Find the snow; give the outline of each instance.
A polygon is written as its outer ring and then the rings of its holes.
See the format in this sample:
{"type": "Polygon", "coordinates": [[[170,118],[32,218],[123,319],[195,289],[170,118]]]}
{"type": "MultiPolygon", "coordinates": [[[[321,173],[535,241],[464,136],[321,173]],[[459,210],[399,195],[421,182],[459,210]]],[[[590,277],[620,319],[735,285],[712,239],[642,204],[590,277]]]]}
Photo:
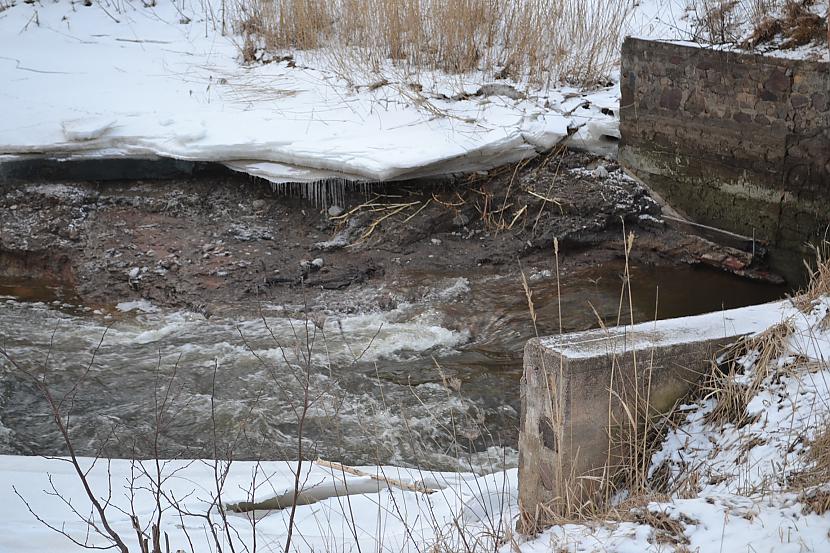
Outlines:
{"type": "MultiPolygon", "coordinates": [[[[317,464],[305,463],[301,476],[304,492],[328,496],[317,503],[297,507],[292,550],[299,551],[383,551],[422,551],[424,544],[478,542],[483,546],[494,534],[503,531],[498,522],[511,519],[517,513],[516,469],[482,477],[460,473],[438,473],[387,467],[357,467],[366,474],[438,490],[431,494],[387,486],[368,476],[357,476],[317,464]]],[[[0,460],[0,488],[7,499],[0,504],[0,551],[9,553],[27,550],[58,553],[84,550],[34,519],[25,506],[24,500],[44,521],[96,546],[107,545],[105,538],[93,534],[86,536],[86,525],[72,510],[89,513],[81,483],[67,460],[4,456],[0,460]],[[72,501],[72,508],[54,495],[55,491],[72,501]]],[[[169,534],[172,550],[216,551],[205,530],[204,521],[195,516],[179,516],[179,512],[206,513],[217,495],[213,463],[205,461],[166,461],[162,463],[164,531],[169,534]],[[178,511],[170,503],[179,503],[178,511]]],[[[108,522],[133,546],[132,504],[141,523],[147,526],[154,517],[153,479],[157,480],[154,463],[81,459],[83,470],[91,469],[89,478],[96,493],[105,498],[112,491],[108,522]]],[[[222,498],[224,504],[264,499],[293,490],[295,464],[272,462],[234,462],[228,474],[222,498]]],[[[257,544],[263,551],[282,550],[286,539],[290,509],[256,513],[257,544]]],[[[247,515],[228,512],[230,534],[219,537],[227,551],[229,538],[238,549],[252,543],[253,524],[247,515]]],[[[222,522],[214,510],[214,522],[222,522]]]]}
{"type": "Polygon", "coordinates": [[[555,349],[567,358],[583,358],[597,355],[606,356],[610,336],[623,340],[625,348],[630,351],[720,338],[753,334],[762,331],[789,316],[795,311],[788,300],[693,316],[661,320],[658,327],[653,321],[630,326],[623,326],[610,329],[600,329],[542,338],[541,342],[544,347],[555,349]]]}
{"type": "MultiPolygon", "coordinates": [[[[427,71],[417,77],[425,89],[414,93],[406,77],[392,65],[381,70],[390,77],[387,85],[376,87],[354,83],[361,75],[344,75],[341,66],[316,52],[294,52],[292,61],[241,64],[241,37],[223,36],[196,6],[163,2],[148,7],[136,2],[90,5],[63,2],[17,3],[0,12],[0,107],[0,159],[41,155],[62,158],[164,157],[225,163],[230,168],[277,182],[307,182],[333,178],[370,181],[401,180],[486,169],[536,155],[571,135],[568,144],[602,153],[612,153],[619,138],[617,115],[620,88],[615,84],[589,94],[566,86],[516,93],[519,83],[493,85],[483,74],[453,76],[427,71]]],[[[666,33],[679,0],[640,1],[628,26],[631,33],[666,33]]]]}
{"type": "MultiPolygon", "coordinates": [[[[298,58],[296,69],[285,62],[249,65],[239,64],[239,50],[233,39],[209,30],[193,14],[191,23],[181,24],[178,10],[168,2],[146,8],[137,3],[124,3],[116,23],[97,2],[89,8],[74,3],[19,4],[0,13],[0,100],[4,114],[0,123],[0,154],[109,157],[165,156],[179,159],[226,162],[233,168],[278,181],[299,181],[333,177],[370,180],[402,179],[472,170],[516,161],[552,147],[564,137],[572,120],[538,98],[514,99],[502,96],[480,96],[465,100],[429,99],[429,109],[422,109],[400,92],[405,83],[391,83],[373,90],[353,90],[331,67],[305,67],[298,58]]],[[[456,86],[456,78],[436,76],[436,87],[456,86]]]]}

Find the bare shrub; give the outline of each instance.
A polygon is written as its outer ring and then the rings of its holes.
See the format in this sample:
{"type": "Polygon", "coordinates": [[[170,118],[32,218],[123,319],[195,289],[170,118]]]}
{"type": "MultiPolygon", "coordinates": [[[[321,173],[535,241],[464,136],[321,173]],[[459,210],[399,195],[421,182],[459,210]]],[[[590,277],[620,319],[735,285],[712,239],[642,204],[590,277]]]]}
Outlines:
{"type": "Polygon", "coordinates": [[[709,42],[723,44],[737,41],[741,36],[739,12],[740,0],[700,0],[694,4],[695,19],[698,27],[696,33],[697,38],[704,39],[709,42]]]}
{"type": "Polygon", "coordinates": [[[691,6],[697,26],[696,37],[703,41],[720,44],[735,43],[744,48],[752,48],[777,41],[781,48],[788,49],[823,41],[828,29],[827,16],[823,17],[818,13],[816,0],[695,0],[691,6]]]}

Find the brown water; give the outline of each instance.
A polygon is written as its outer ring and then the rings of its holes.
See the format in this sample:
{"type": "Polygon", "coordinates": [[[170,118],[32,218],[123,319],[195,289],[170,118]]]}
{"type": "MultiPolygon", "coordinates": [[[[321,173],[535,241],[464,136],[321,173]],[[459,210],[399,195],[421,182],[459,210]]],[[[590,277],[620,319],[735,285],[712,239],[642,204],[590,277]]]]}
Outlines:
{"type": "MultiPolygon", "coordinates": [[[[318,455],[352,463],[416,464],[441,468],[478,468],[515,464],[522,347],[535,333],[519,278],[491,275],[411,274],[404,284],[387,285],[385,292],[401,299],[394,310],[360,313],[364,298],[357,292],[352,299],[359,314],[328,313],[322,327],[272,310],[265,319],[207,318],[188,313],[165,311],[111,315],[73,304],[71,295],[62,289],[16,282],[0,283],[0,338],[14,357],[31,369],[41,371],[48,358],[48,380],[59,395],[82,382],[72,408],[72,430],[78,452],[92,455],[100,448],[109,456],[150,455],[156,408],[164,396],[170,397],[160,433],[161,456],[216,456],[232,446],[237,458],[291,458],[297,454],[296,408],[302,401],[304,367],[309,367],[312,404],[307,414],[304,448],[318,455]],[[90,366],[91,353],[106,335],[90,366]]],[[[631,268],[633,318],[639,321],[695,314],[782,298],[787,289],[755,283],[706,269],[638,267],[631,268]]],[[[623,264],[619,263],[561,276],[559,288],[554,277],[530,276],[539,334],[595,328],[600,317],[605,324],[630,320],[627,297],[621,302],[623,264]]],[[[3,364],[0,383],[0,452],[59,455],[64,449],[42,399],[27,379],[3,364]]]]}

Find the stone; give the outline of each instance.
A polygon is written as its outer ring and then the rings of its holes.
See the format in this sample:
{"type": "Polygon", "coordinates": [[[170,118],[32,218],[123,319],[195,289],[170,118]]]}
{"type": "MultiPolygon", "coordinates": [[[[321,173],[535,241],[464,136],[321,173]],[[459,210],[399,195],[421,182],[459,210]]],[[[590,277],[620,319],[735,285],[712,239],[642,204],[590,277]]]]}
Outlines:
{"type": "Polygon", "coordinates": [[[452,220],[452,224],[457,227],[465,227],[470,223],[470,218],[466,214],[462,213],[458,213],[452,220]]]}
{"type": "Polygon", "coordinates": [[[776,69],[764,83],[762,88],[777,95],[785,93],[790,89],[792,82],[790,78],[786,73],[786,71],[780,69],[776,69]]]}
{"type": "Polygon", "coordinates": [[[257,199],[252,202],[252,206],[254,210],[258,211],[263,209],[266,205],[266,201],[262,199],[257,199]]]}
{"type": "Polygon", "coordinates": [[[333,205],[328,208],[328,214],[330,218],[338,217],[343,214],[345,210],[341,207],[337,205],[333,205]]]}
{"type": "Polygon", "coordinates": [[[606,179],[609,175],[608,171],[604,165],[599,165],[593,170],[592,174],[595,178],[602,179],[606,179]]]}

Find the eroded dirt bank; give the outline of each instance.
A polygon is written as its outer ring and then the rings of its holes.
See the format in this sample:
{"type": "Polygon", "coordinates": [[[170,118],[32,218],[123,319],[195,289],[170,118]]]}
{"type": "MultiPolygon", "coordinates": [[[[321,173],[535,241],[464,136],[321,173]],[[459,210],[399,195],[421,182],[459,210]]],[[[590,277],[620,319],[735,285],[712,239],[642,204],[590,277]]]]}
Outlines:
{"type": "Polygon", "coordinates": [[[475,272],[482,267],[502,273],[518,272],[520,264],[549,266],[555,238],[560,243],[561,267],[566,272],[623,256],[623,226],[637,236],[632,256],[636,262],[661,264],[704,263],[739,272],[747,271],[752,255],[716,245],[666,224],[656,203],[641,186],[626,177],[613,161],[568,151],[529,163],[440,183],[410,183],[377,188],[368,195],[352,193],[341,206],[327,208],[275,193],[270,185],[237,175],[221,175],[189,180],[110,182],[15,181],[0,184],[0,279],[36,279],[59,286],[85,304],[104,305],[143,298],[161,306],[185,308],[205,313],[255,311],[260,302],[298,304],[323,296],[336,305],[338,289],[371,285],[379,279],[406,278],[407,273],[440,270],[475,272]]]}

